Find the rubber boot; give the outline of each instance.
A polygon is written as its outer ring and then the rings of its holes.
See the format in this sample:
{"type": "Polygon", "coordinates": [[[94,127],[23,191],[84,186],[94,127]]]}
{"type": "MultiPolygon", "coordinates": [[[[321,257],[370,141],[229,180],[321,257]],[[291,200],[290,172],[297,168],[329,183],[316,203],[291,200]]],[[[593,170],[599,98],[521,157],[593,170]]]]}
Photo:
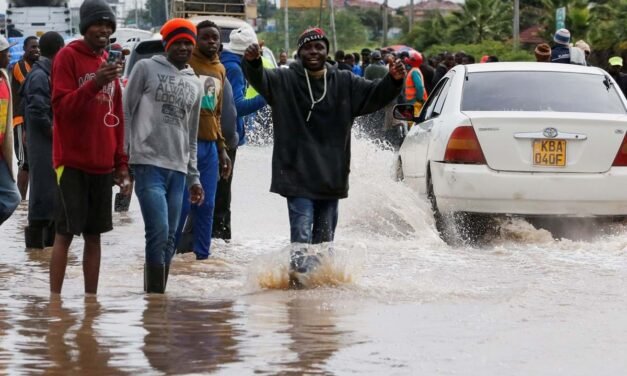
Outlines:
{"type": "Polygon", "coordinates": [[[167,288],[167,284],[169,275],[170,268],[170,264],[166,264],[165,267],[165,283],[164,290],[166,286],[167,288]]]}
{"type": "Polygon", "coordinates": [[[166,269],[165,265],[144,265],[144,291],[147,293],[158,293],[162,294],[165,292],[166,282],[166,269]]]}
{"type": "Polygon", "coordinates": [[[56,227],[54,221],[50,221],[50,222],[44,229],[43,234],[44,246],[47,247],[52,247],[54,244],[55,237],[56,231],[56,227]]]}
{"type": "Polygon", "coordinates": [[[44,242],[44,227],[36,224],[31,224],[25,228],[25,242],[26,248],[33,249],[42,249],[45,247],[44,242]]]}

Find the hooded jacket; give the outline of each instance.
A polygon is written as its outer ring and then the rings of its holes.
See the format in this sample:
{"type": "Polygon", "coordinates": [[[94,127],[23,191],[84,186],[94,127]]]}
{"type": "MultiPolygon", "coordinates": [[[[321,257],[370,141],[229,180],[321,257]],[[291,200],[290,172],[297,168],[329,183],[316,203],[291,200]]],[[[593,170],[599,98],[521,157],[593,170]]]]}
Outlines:
{"type": "Polygon", "coordinates": [[[323,97],[325,77],[315,78],[309,73],[309,80],[313,96],[316,100],[323,98],[313,109],[304,68],[300,61],[291,64],[289,69],[263,69],[259,60],[252,62],[244,62],[244,70],[250,83],[265,98],[272,108],[274,131],[274,145],[272,163],[272,176],[271,191],[287,197],[300,197],[312,199],[336,199],[348,197],[348,177],[350,169],[351,129],[355,117],[375,112],[395,99],[400,93],[403,84],[402,80],[395,80],[388,74],[381,80],[371,81],[355,76],[352,72],[338,70],[336,66],[327,64],[327,91],[323,97]],[[311,115],[308,122],[307,117],[311,109],[311,115]]]}
{"type": "Polygon", "coordinates": [[[224,87],[224,94],[222,103],[221,120],[221,125],[222,133],[225,139],[226,145],[228,149],[233,150],[237,148],[239,141],[239,136],[237,132],[237,112],[233,96],[233,91],[230,82],[225,78],[224,87]]]}
{"type": "Polygon", "coordinates": [[[266,105],[266,102],[262,96],[257,96],[250,99],[246,99],[246,81],[242,69],[242,56],[228,51],[222,51],[220,59],[226,70],[226,75],[233,89],[233,96],[237,112],[237,130],[239,137],[239,141],[238,145],[242,145],[246,143],[244,125],[244,117],[257,111],[266,105]]]}
{"type": "Polygon", "coordinates": [[[114,168],[127,167],[127,157],[124,151],[124,121],[121,90],[119,80],[114,80],[100,89],[95,83],[95,73],[108,56],[105,50],[99,56],[82,40],[77,40],[61,49],[55,58],[51,74],[53,119],[53,164],[55,168],[62,166],[71,167],[88,173],[97,174],[111,173],[114,168]]]}
{"type": "Polygon", "coordinates": [[[217,55],[211,61],[205,56],[195,47],[191,58],[189,64],[200,79],[203,89],[203,94],[201,102],[200,122],[198,129],[198,139],[205,141],[216,141],[219,150],[225,148],[225,141],[221,131],[220,121],[224,95],[224,83],[226,79],[226,72],[217,55]]]}
{"type": "Polygon", "coordinates": [[[28,128],[27,146],[29,151],[28,157],[29,161],[29,172],[38,179],[31,179],[29,199],[29,206],[28,217],[30,221],[37,220],[53,220],[56,181],[54,171],[52,167],[52,117],[50,85],[50,76],[52,64],[51,60],[42,56],[33,66],[22,86],[20,94],[24,107],[25,123],[28,128]]]}
{"type": "Polygon", "coordinates": [[[124,107],[127,124],[127,142],[131,164],[144,164],[181,172],[187,175],[187,183],[190,187],[195,184],[200,184],[200,176],[197,166],[197,145],[202,85],[191,67],[180,70],[169,62],[166,57],[158,55],[140,61],[135,65],[127,83],[124,100],[124,107]]]}

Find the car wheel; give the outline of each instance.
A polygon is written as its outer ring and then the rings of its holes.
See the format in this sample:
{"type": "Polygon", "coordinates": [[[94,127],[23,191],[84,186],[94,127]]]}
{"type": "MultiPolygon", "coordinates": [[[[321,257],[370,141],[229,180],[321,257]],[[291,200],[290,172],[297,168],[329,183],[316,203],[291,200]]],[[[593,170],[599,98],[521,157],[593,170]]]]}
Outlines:
{"type": "Polygon", "coordinates": [[[441,239],[449,245],[455,246],[466,245],[474,245],[483,238],[487,231],[494,226],[494,221],[489,216],[460,212],[456,212],[443,214],[439,211],[436,198],[430,176],[430,171],[428,170],[427,183],[427,196],[430,202],[434,217],[435,225],[441,239]]]}

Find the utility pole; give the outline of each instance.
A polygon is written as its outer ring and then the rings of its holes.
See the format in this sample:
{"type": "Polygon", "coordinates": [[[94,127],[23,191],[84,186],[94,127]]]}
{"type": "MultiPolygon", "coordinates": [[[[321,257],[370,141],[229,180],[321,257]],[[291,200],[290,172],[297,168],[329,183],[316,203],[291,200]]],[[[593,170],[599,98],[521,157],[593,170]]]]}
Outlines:
{"type": "Polygon", "coordinates": [[[519,4],[519,0],[514,0],[514,10],[513,15],[514,13],[513,26],[513,45],[515,50],[518,50],[519,46],[520,38],[520,32],[519,27],[520,29],[519,23],[520,19],[519,10],[520,5],[519,4]]]}
{"type": "Polygon", "coordinates": [[[383,18],[382,22],[383,26],[383,46],[387,46],[388,23],[388,0],[385,0],[383,4],[383,18]]]}
{"type": "Polygon", "coordinates": [[[333,52],[337,52],[337,46],[336,29],[335,25],[334,6],[334,0],[329,0],[330,6],[330,18],[332,35],[333,47],[333,52]]]}
{"type": "Polygon", "coordinates": [[[168,21],[169,17],[168,1],[166,0],[164,0],[165,17],[164,23],[168,21]]]}
{"type": "Polygon", "coordinates": [[[409,23],[408,28],[408,32],[411,32],[413,27],[414,19],[414,0],[410,0],[409,11],[409,15],[408,19],[409,23]]]}
{"type": "Polygon", "coordinates": [[[137,28],[140,28],[139,23],[139,17],[138,13],[139,11],[138,6],[138,2],[139,1],[135,0],[135,24],[137,28]]]}
{"type": "Polygon", "coordinates": [[[289,57],[289,20],[288,13],[289,15],[288,8],[288,0],[285,0],[284,14],[285,34],[285,50],[289,57]]]}

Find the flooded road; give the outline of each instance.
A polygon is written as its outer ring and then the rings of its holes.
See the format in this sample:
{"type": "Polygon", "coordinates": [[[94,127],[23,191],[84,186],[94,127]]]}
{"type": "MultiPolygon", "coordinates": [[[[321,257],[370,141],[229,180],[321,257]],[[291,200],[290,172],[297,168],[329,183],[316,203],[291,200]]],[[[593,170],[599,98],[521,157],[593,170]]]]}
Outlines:
{"type": "Polygon", "coordinates": [[[135,197],[129,213],[114,215],[114,231],[103,236],[103,256],[98,296],[84,296],[81,264],[82,239],[74,241],[62,298],[50,300],[48,290],[49,251],[26,251],[23,246],[23,227],[26,223],[26,204],[22,205],[0,232],[0,374],[214,374],[235,375],[265,374],[410,375],[596,375],[624,374],[627,362],[627,225],[618,222],[586,241],[559,240],[521,220],[503,222],[498,236],[479,248],[456,248],[445,245],[437,236],[428,206],[405,186],[390,179],[393,154],[363,141],[354,142],[350,198],[340,202],[340,220],[336,238],[337,258],[315,282],[321,286],[304,290],[285,290],[287,275],[288,218],[286,200],[269,192],[271,147],[243,147],[238,153],[234,182],[232,243],[214,242],[211,260],[197,262],[188,254],[175,258],[166,296],[147,296],[142,292],[143,260],[143,223],[135,197]]]}

